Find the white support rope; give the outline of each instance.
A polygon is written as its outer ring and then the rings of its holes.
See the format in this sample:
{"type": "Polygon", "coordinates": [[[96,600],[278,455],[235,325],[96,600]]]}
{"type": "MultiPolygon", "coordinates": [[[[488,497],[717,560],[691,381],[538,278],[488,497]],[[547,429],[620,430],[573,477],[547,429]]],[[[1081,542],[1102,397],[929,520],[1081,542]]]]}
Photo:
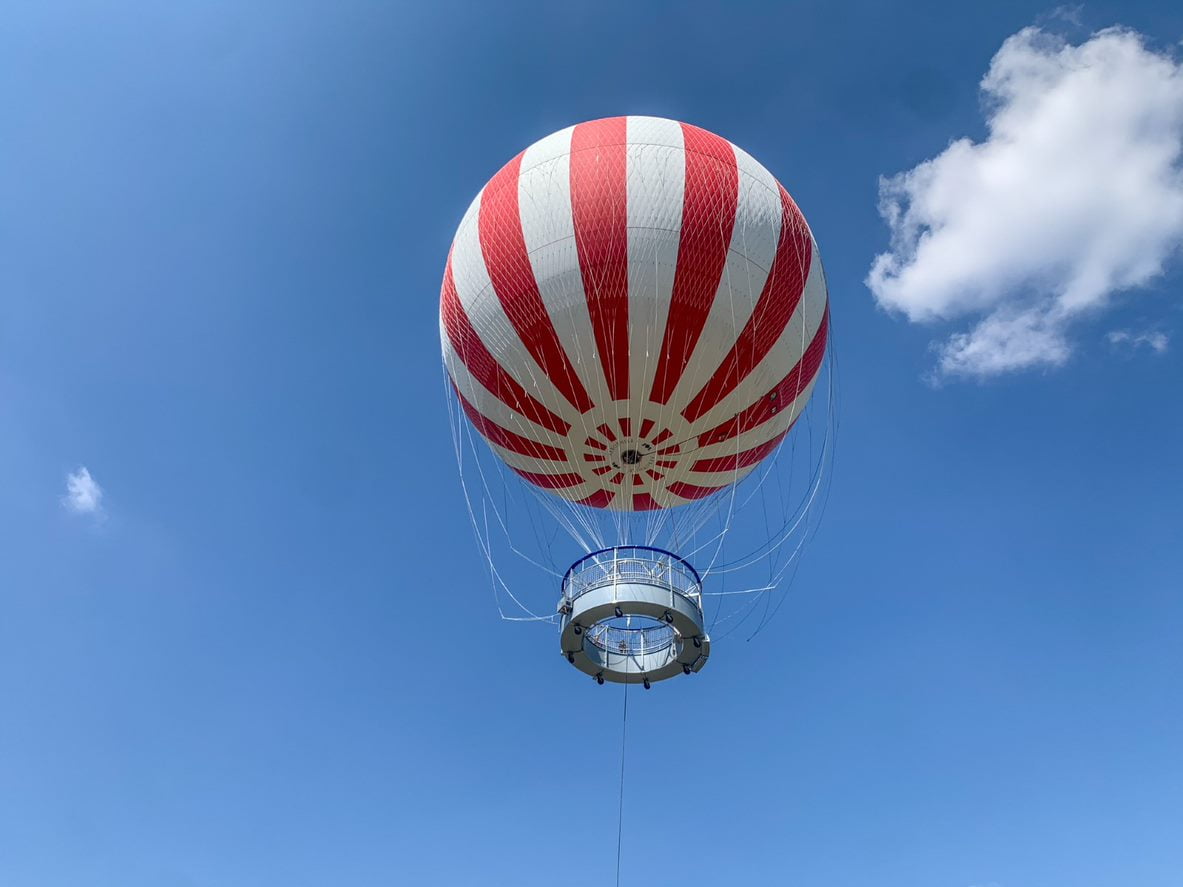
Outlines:
{"type": "MultiPolygon", "coordinates": [[[[711,631],[727,626],[715,641],[745,626],[764,603],[752,637],[761,632],[783,604],[784,594],[778,595],[798,568],[803,547],[815,532],[831,487],[837,424],[837,369],[832,337],[822,367],[825,387],[788,420],[796,426],[775,451],[740,482],[738,458],[727,491],[674,508],[640,512],[617,511],[580,505],[521,480],[503,463],[469,423],[445,372],[448,415],[465,505],[481,557],[485,562],[499,615],[506,621],[555,623],[558,617],[528,605],[531,600],[549,602],[566,570],[578,556],[619,545],[641,544],[671,551],[691,562],[701,558],[707,561],[698,571],[705,583],[713,579],[719,586],[702,594],[712,602],[711,631]],[[525,562],[548,581],[515,591],[498,565],[505,556],[525,562]],[[757,541],[734,553],[736,539],[757,541]],[[794,490],[804,490],[799,502],[793,497],[794,490]],[[809,463],[799,463],[799,456],[809,454],[809,463]],[[820,415],[820,429],[813,422],[820,415]]],[[[742,449],[736,438],[735,455],[742,449]]],[[[798,395],[791,400],[797,410],[798,395]]]]}

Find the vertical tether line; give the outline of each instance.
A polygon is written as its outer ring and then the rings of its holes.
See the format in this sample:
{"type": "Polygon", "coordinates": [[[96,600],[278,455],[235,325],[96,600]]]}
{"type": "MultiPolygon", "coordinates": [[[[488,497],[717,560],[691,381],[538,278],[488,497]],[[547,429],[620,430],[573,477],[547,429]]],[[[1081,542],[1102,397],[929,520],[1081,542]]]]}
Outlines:
{"type": "Polygon", "coordinates": [[[616,867],[616,887],[620,886],[620,877],[623,822],[623,806],[625,771],[625,759],[627,720],[628,683],[624,683],[624,694],[622,724],[621,765],[618,813],[618,833],[616,867]]]}

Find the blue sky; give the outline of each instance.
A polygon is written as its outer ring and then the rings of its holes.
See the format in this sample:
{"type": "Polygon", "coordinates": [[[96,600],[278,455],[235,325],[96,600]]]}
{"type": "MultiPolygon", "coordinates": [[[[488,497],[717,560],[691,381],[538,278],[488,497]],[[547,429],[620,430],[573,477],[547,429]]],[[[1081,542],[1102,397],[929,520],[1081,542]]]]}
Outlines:
{"type": "Polygon", "coordinates": [[[1183,593],[1183,473],[1178,242],[1166,224],[1161,269],[1068,315],[1046,293],[1080,257],[1066,248],[1015,283],[987,265],[949,289],[870,290],[864,281],[892,235],[879,212],[879,182],[941,155],[953,139],[990,137],[979,84],[1006,39],[1035,24],[1077,46],[1118,22],[1165,54],[1183,37],[1183,12],[1170,3],[1089,4],[1065,15],[1032,3],[951,4],[400,4],[329,3],[8,4],[0,40],[0,884],[17,887],[609,883],[614,871],[621,690],[583,680],[556,657],[554,630],[499,622],[461,500],[441,390],[436,314],[440,273],[453,230],[472,195],[506,158],[541,136],[578,120],[630,112],[682,118],[721,133],[754,154],[786,184],[809,219],[827,264],[841,383],[839,448],[827,514],[770,633],[717,646],[706,672],[631,696],[622,884],[667,884],[689,872],[706,882],[898,887],[1177,887],[1183,867],[1183,593]],[[1031,332],[1062,343],[1022,365],[943,363],[949,342],[991,319],[1011,320],[1036,305],[1031,332]],[[72,508],[66,479],[84,466],[103,495],[72,508]],[[971,311],[949,292],[985,292],[971,311]]]}

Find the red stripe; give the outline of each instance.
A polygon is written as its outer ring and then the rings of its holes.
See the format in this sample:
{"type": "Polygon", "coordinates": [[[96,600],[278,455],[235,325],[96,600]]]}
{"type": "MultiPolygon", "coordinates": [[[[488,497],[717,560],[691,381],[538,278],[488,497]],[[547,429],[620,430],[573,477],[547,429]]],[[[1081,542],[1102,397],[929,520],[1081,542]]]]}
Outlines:
{"type": "Polygon", "coordinates": [[[784,188],[778,186],[782,205],[782,225],[776,254],[770,272],[751,316],[730,352],[719,365],[714,374],[682,413],[688,421],[695,421],[715,406],[741,383],[768,353],[782,334],[801,299],[812,260],[812,242],[803,217],[784,188]]]}
{"type": "Polygon", "coordinates": [[[583,499],[577,501],[578,504],[602,508],[607,507],[611,502],[614,497],[614,492],[604,490],[600,490],[583,499]]]}
{"type": "Polygon", "coordinates": [[[512,468],[516,473],[531,483],[546,489],[556,489],[576,486],[584,482],[584,478],[580,475],[571,473],[563,474],[556,474],[534,473],[515,468],[512,468]]]}
{"type": "Polygon", "coordinates": [[[638,435],[641,438],[646,438],[654,426],[655,422],[651,419],[644,419],[641,425],[638,435]]]}
{"type": "Polygon", "coordinates": [[[787,428],[772,439],[760,445],[740,453],[714,458],[698,460],[691,466],[691,470],[697,472],[726,472],[748,467],[759,462],[775,449],[787,434],[790,428],[787,428]]]}
{"type": "Polygon", "coordinates": [[[636,511],[659,510],[662,506],[654,500],[649,493],[633,494],[632,507],[636,511]]]}
{"type": "Polygon", "coordinates": [[[484,437],[493,443],[513,452],[539,459],[563,462],[568,462],[567,454],[558,448],[524,437],[502,427],[480,413],[460,392],[453,382],[453,389],[470,421],[484,437]]]}
{"type": "Polygon", "coordinates": [[[722,278],[734,226],[738,200],[738,173],[734,149],[728,141],[697,127],[681,123],[685,149],[685,185],[679,249],[667,322],[649,399],[665,405],[677,386],[701,335],[722,278]]]}
{"type": "Polygon", "coordinates": [[[577,253],[591,321],[609,396],[614,400],[628,399],[629,395],[626,164],[626,117],[615,117],[576,125],[572,135],[570,162],[570,190],[577,253]]]}
{"type": "Polygon", "coordinates": [[[531,396],[503,369],[481,340],[472,325],[457,295],[453,278],[451,255],[449,255],[441,292],[441,313],[451,346],[477,381],[510,408],[539,425],[564,436],[570,431],[570,425],[531,396]]]}
{"type": "Polygon", "coordinates": [[[725,488],[726,485],[718,487],[709,488],[697,486],[681,482],[676,482],[668,486],[668,491],[681,498],[694,500],[703,498],[725,488]]]}
{"type": "Polygon", "coordinates": [[[732,438],[766,422],[782,408],[790,405],[813,380],[820,368],[828,336],[829,313],[827,304],[826,312],[802,358],[784,379],[752,405],[729,420],[699,436],[698,441],[699,446],[707,446],[732,438]]]}
{"type": "Polygon", "coordinates": [[[571,405],[582,413],[592,408],[593,404],[560,342],[538,287],[530,261],[521,224],[518,184],[522,155],[520,154],[497,173],[482,192],[479,214],[479,237],[482,254],[495,292],[507,317],[523,343],[545,374],[571,405]]]}

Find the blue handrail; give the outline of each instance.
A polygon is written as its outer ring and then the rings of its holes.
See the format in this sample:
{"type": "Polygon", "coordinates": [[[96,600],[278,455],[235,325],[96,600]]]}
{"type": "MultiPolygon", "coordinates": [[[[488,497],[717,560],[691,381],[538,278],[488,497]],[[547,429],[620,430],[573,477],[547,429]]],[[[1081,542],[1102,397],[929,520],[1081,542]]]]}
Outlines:
{"type": "Polygon", "coordinates": [[[562,582],[562,594],[565,599],[572,600],[591,590],[610,584],[631,581],[655,583],[685,597],[697,599],[701,591],[701,580],[696,570],[683,559],[665,550],[649,546],[617,546],[592,553],[580,559],[569,569],[562,582]]]}
{"type": "Polygon", "coordinates": [[[606,548],[593,552],[577,560],[569,569],[564,577],[564,585],[580,565],[591,559],[603,554],[637,551],[651,552],[667,557],[688,569],[698,583],[701,584],[701,576],[690,563],[675,554],[664,549],[651,546],[633,545],[606,548]]]}

